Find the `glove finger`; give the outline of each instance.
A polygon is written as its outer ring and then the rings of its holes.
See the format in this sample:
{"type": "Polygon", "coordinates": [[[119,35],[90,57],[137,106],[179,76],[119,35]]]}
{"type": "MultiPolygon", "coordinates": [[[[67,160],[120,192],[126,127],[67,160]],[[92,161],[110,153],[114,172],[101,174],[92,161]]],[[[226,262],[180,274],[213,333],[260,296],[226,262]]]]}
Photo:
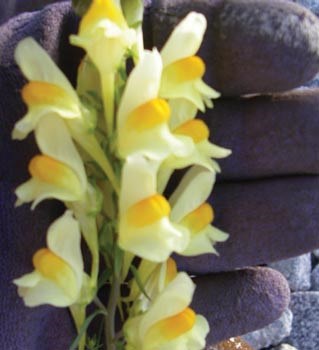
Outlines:
{"type": "Polygon", "coordinates": [[[299,255],[313,250],[319,246],[319,237],[318,233],[319,227],[319,177],[296,177],[226,184],[217,185],[210,200],[216,213],[216,219],[213,224],[229,233],[230,237],[226,242],[217,244],[216,248],[220,256],[209,254],[188,258],[176,257],[180,269],[196,274],[204,274],[212,272],[229,271],[239,267],[258,265],[299,255]]]}
{"type": "Polygon", "coordinates": [[[194,279],[197,286],[194,297],[193,306],[197,313],[205,316],[210,324],[210,332],[207,339],[207,344],[211,345],[225,339],[243,334],[263,327],[279,318],[281,314],[288,306],[290,298],[290,292],[287,282],[279,272],[268,268],[249,268],[244,270],[201,276],[194,279]]]}
{"type": "Polygon", "coordinates": [[[319,174],[319,117],[319,89],[305,89],[305,90],[278,95],[238,99],[221,99],[216,101],[214,109],[206,112],[203,118],[211,130],[211,141],[217,144],[232,150],[232,155],[219,161],[222,171],[218,178],[220,180],[239,180],[288,175],[319,174]]]}
{"type": "Polygon", "coordinates": [[[268,93],[288,90],[303,84],[313,77],[319,69],[319,47],[316,43],[319,39],[319,22],[316,16],[306,9],[296,4],[286,1],[250,0],[217,0],[209,1],[201,0],[197,1],[189,0],[154,0],[152,7],[152,20],[153,44],[158,47],[162,46],[176,24],[190,11],[197,11],[203,13],[209,22],[204,42],[199,54],[207,62],[207,80],[210,84],[224,95],[233,96],[254,93],[268,93]]]}

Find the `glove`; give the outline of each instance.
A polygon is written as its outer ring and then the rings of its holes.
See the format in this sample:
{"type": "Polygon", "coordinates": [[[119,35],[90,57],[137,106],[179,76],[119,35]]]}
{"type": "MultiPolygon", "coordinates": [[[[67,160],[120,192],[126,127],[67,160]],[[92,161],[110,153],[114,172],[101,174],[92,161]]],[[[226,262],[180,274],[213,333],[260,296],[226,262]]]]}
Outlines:
{"type": "MultiPolygon", "coordinates": [[[[180,1],[154,1],[147,6],[145,16],[146,47],[161,46],[174,24],[188,12],[194,10],[204,13],[208,20],[208,30],[201,54],[207,65],[206,81],[230,98],[217,100],[214,109],[203,116],[211,128],[214,143],[233,149],[233,156],[220,163],[223,170],[211,199],[216,212],[215,225],[230,233],[230,240],[217,246],[220,256],[203,256],[184,260],[178,256],[179,267],[197,275],[194,309],[209,319],[211,327],[208,344],[259,328],[278,318],[289,302],[289,289],[281,274],[267,268],[246,268],[239,271],[235,269],[269,262],[300,254],[318,247],[316,177],[317,172],[315,158],[315,131],[316,91],[294,93],[278,96],[239,98],[243,94],[270,93],[288,90],[305,83],[319,70],[319,55],[314,44],[318,39],[318,20],[307,11],[286,1],[246,0],[234,1],[180,1]],[[286,28],[287,33],[273,36],[279,24],[286,28]],[[284,25],[286,18],[291,18],[293,25],[284,25]]],[[[15,187],[27,179],[27,163],[36,150],[32,136],[23,142],[13,142],[10,137],[13,125],[25,112],[19,91],[25,82],[13,61],[13,52],[18,40],[31,35],[44,47],[73,82],[82,52],[68,44],[68,35],[77,31],[77,21],[66,2],[51,6],[36,14],[25,14],[10,21],[0,29],[0,119],[1,165],[0,190],[1,202],[0,245],[2,249],[0,275],[3,297],[0,302],[1,314],[6,316],[0,322],[0,341],[6,349],[32,349],[64,350],[68,348],[74,335],[73,325],[67,311],[46,306],[27,309],[18,297],[11,280],[33,269],[31,264],[33,252],[44,246],[47,227],[63,210],[55,201],[44,202],[32,213],[27,206],[13,209],[15,187]]]]}

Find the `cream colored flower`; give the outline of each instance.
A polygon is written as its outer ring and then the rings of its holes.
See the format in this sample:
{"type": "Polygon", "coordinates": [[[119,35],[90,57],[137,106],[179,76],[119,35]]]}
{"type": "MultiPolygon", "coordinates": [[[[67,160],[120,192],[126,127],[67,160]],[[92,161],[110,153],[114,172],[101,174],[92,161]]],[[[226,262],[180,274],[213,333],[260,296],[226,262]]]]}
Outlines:
{"type": "Polygon", "coordinates": [[[159,172],[158,181],[158,188],[161,193],[164,189],[171,175],[175,169],[181,169],[194,164],[202,166],[211,171],[220,172],[220,168],[215,159],[225,158],[231,154],[231,150],[215,145],[209,141],[210,135],[210,131],[205,122],[200,119],[195,119],[197,108],[191,103],[184,99],[170,100],[170,105],[172,113],[172,117],[170,123],[170,127],[172,131],[173,135],[186,138],[193,146],[193,151],[185,157],[181,157],[171,154],[163,163],[159,172]]]}
{"type": "Polygon", "coordinates": [[[192,299],[195,287],[193,283],[186,273],[181,272],[170,282],[164,288],[151,302],[148,309],[140,315],[128,319],[124,326],[124,332],[127,343],[126,350],[166,350],[170,349],[187,350],[202,350],[205,346],[205,338],[209,330],[208,324],[204,317],[197,315],[189,306],[192,299]]]}
{"type": "Polygon", "coordinates": [[[191,12],[176,27],[161,51],[164,67],[160,91],[160,96],[168,99],[185,98],[194,104],[199,110],[204,111],[206,106],[212,107],[211,99],[219,97],[219,93],[214,90],[204,83],[202,79],[205,72],[205,65],[201,58],[195,55],[201,44],[207,24],[205,18],[202,14],[191,12]]]}
{"type": "Polygon", "coordinates": [[[121,157],[124,158],[135,153],[140,153],[150,158],[161,160],[165,158],[171,153],[180,156],[185,157],[192,151],[192,145],[188,138],[172,135],[169,129],[168,122],[171,114],[169,105],[165,100],[158,97],[160,83],[162,71],[162,62],[159,54],[155,48],[153,51],[145,51],[141,59],[128,78],[127,84],[121,100],[117,117],[118,133],[118,152],[121,157]]]}
{"type": "Polygon", "coordinates": [[[136,34],[134,30],[129,28],[124,17],[121,9],[115,1],[111,0],[93,0],[89,9],[80,22],[79,35],[70,35],[71,43],[84,49],[102,74],[114,73],[122,62],[123,57],[127,50],[132,47],[136,40],[136,34]]]}
{"type": "Polygon", "coordinates": [[[24,139],[36,126],[44,115],[55,113],[64,118],[68,119],[81,118],[82,115],[80,103],[77,95],[72,86],[68,80],[45,51],[34,39],[29,37],[19,42],[15,52],[15,59],[20,68],[25,76],[29,81],[22,89],[22,97],[28,108],[27,114],[20,120],[15,125],[12,135],[14,139],[24,139]]]}
{"type": "Polygon", "coordinates": [[[36,128],[35,133],[36,141],[42,154],[37,155],[32,158],[29,164],[29,170],[31,177],[29,180],[18,187],[15,192],[18,198],[17,205],[29,202],[33,202],[33,208],[41,201],[48,198],[55,198],[67,202],[78,201],[84,198],[87,188],[87,180],[82,160],[69,134],[69,132],[63,120],[54,115],[47,115],[41,119],[36,128]]]}
{"type": "Polygon", "coordinates": [[[183,226],[189,231],[190,236],[190,240],[188,245],[184,251],[179,254],[191,256],[207,253],[217,253],[213,246],[214,243],[225,241],[229,235],[211,225],[214,219],[214,211],[210,204],[206,202],[212,190],[215,180],[215,173],[211,172],[204,168],[195,166],[191,168],[185,175],[179,185],[171,196],[169,201],[171,205],[172,209],[170,217],[173,222],[183,226]]]}
{"type": "Polygon", "coordinates": [[[169,220],[169,216],[171,208],[165,197],[157,193],[156,188],[156,175],[158,167],[158,162],[144,157],[140,155],[136,155],[127,158],[122,171],[122,180],[119,204],[120,217],[119,220],[119,245],[122,249],[130,252],[140,257],[156,262],[161,262],[166,260],[173,251],[180,252],[186,248],[189,239],[187,231],[174,226],[169,220]]]}
{"type": "Polygon", "coordinates": [[[39,250],[34,254],[33,259],[34,271],[19,278],[13,281],[18,287],[18,293],[23,299],[26,305],[31,307],[45,304],[49,304],[60,307],[64,307],[69,306],[79,301],[83,284],[86,278],[83,268],[83,262],[80,245],[81,236],[78,223],[72,216],[72,211],[66,211],[64,215],[55,221],[49,228],[47,236],[47,248],[43,248],[39,250]]]}

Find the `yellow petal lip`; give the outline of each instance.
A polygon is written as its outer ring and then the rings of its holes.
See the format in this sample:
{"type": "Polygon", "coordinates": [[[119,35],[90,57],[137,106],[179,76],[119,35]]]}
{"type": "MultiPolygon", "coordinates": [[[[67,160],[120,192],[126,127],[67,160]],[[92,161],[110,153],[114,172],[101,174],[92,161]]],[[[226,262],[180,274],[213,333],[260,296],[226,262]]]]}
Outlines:
{"type": "Polygon", "coordinates": [[[147,338],[154,339],[158,338],[164,341],[169,341],[173,340],[187,332],[191,330],[195,324],[196,318],[196,314],[191,308],[187,307],[181,312],[175,315],[168,318],[162,320],[156,323],[148,330],[147,334],[147,338]]]}
{"type": "Polygon", "coordinates": [[[64,89],[57,85],[45,82],[37,81],[32,81],[25,85],[22,90],[22,99],[29,107],[34,106],[41,105],[54,104],[58,104],[63,106],[70,109],[70,104],[73,104],[73,102],[69,95],[64,89]]]}
{"type": "Polygon", "coordinates": [[[141,131],[148,130],[160,124],[168,122],[170,115],[170,109],[169,105],[166,100],[158,98],[149,101],[141,105],[133,110],[129,115],[127,120],[127,124],[128,128],[133,129],[137,131],[141,131]]]}
{"type": "Polygon", "coordinates": [[[164,73],[177,83],[182,83],[202,78],[205,72],[205,65],[203,61],[200,57],[196,56],[192,56],[190,57],[184,58],[174,62],[169,65],[164,69],[164,73]]]}
{"type": "Polygon", "coordinates": [[[197,119],[193,119],[188,121],[176,128],[172,133],[191,137],[193,139],[194,143],[198,143],[200,142],[208,139],[210,131],[206,124],[201,120],[197,119]]]}
{"type": "Polygon", "coordinates": [[[45,155],[37,155],[30,160],[29,167],[29,171],[32,177],[37,179],[43,182],[58,186],[63,188],[77,192],[81,192],[81,184],[78,178],[72,169],[65,164],[50,157],[45,155]]]}
{"type": "Polygon", "coordinates": [[[214,212],[212,207],[207,203],[203,203],[203,204],[183,218],[181,224],[184,225],[189,228],[192,233],[192,234],[196,234],[202,230],[214,220],[214,212]]]}
{"type": "Polygon", "coordinates": [[[168,216],[170,212],[170,206],[166,198],[159,194],[155,194],[155,195],[148,197],[135,204],[128,209],[127,216],[128,224],[137,227],[142,227],[153,224],[155,222],[163,218],[168,216]]]}
{"type": "Polygon", "coordinates": [[[127,25],[124,17],[119,7],[115,4],[113,0],[93,0],[91,5],[89,9],[81,21],[80,26],[80,33],[90,29],[92,26],[96,25],[99,21],[107,19],[113,22],[122,27],[127,25]]]}

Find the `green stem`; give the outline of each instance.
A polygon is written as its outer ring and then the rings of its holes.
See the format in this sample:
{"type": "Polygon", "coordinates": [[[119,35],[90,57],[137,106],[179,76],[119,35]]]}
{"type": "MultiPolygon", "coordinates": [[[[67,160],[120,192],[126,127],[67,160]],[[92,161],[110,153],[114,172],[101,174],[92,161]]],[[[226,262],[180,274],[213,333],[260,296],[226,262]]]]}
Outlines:
{"type": "Polygon", "coordinates": [[[101,73],[102,94],[103,98],[104,113],[107,131],[109,137],[112,137],[114,130],[113,131],[114,125],[114,100],[115,94],[114,87],[115,75],[112,73],[101,73]]]}
{"type": "MultiPolygon", "coordinates": [[[[82,326],[85,320],[85,311],[86,307],[82,305],[75,304],[70,306],[70,311],[72,316],[78,333],[79,333],[82,326]]],[[[86,337],[86,333],[84,333],[80,340],[78,350],[85,350],[86,337]]]]}
{"type": "Polygon", "coordinates": [[[117,304],[118,300],[120,296],[120,279],[119,277],[114,275],[114,277],[111,286],[110,296],[107,308],[108,315],[105,318],[105,333],[107,348],[107,350],[116,350],[116,346],[115,342],[116,338],[115,327],[115,319],[117,304]]]}

